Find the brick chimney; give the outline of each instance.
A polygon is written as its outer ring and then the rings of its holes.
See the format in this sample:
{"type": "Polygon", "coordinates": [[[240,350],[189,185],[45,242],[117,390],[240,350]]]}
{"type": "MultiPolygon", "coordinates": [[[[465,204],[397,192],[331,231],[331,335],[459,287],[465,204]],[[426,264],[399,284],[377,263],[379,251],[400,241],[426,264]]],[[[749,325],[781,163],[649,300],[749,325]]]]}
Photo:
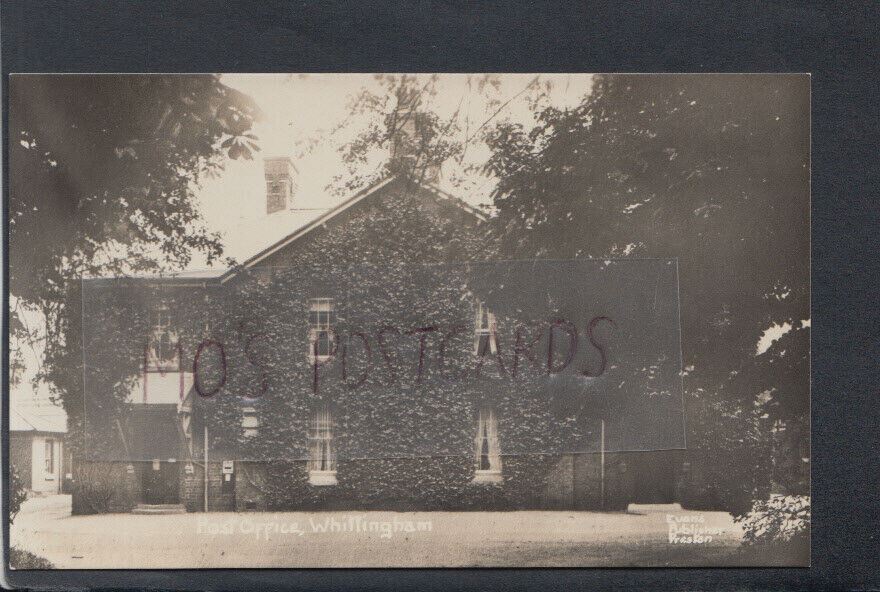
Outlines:
{"type": "Polygon", "coordinates": [[[298,171],[289,157],[270,157],[264,159],[264,172],[266,183],[266,213],[270,214],[293,207],[293,197],[297,188],[296,179],[298,171]]]}
{"type": "Polygon", "coordinates": [[[404,174],[410,177],[427,182],[436,182],[439,178],[441,163],[436,160],[430,141],[433,133],[428,115],[417,111],[404,110],[397,113],[390,122],[393,129],[391,139],[391,156],[389,167],[392,173],[399,174],[404,174]]]}

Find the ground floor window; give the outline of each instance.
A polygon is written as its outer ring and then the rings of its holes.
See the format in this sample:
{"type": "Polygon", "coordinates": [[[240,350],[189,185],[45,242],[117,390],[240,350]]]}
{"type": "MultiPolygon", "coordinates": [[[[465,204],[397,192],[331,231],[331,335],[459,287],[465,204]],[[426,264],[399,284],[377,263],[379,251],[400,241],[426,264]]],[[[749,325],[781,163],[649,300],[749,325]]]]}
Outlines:
{"type": "Polygon", "coordinates": [[[475,443],[475,468],[474,483],[498,483],[502,481],[502,466],[496,416],[494,409],[485,406],[479,410],[475,443]]]}
{"type": "Polygon", "coordinates": [[[337,484],[336,475],[336,462],[333,438],[333,424],[331,412],[328,408],[324,407],[315,412],[309,434],[310,443],[309,468],[309,482],[313,485],[333,485],[337,484]]]}

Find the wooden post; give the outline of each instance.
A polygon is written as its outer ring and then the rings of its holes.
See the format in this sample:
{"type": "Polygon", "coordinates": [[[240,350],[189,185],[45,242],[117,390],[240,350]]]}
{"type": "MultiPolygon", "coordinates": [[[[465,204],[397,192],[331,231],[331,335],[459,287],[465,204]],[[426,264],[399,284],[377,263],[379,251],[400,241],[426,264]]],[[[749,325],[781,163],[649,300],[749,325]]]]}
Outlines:
{"type": "Polygon", "coordinates": [[[204,427],[204,511],[208,513],[209,493],[209,466],[208,437],[208,429],[206,424],[204,427]]]}
{"type": "Polygon", "coordinates": [[[600,451],[600,505],[601,509],[605,510],[605,423],[603,418],[601,422],[600,451]]]}

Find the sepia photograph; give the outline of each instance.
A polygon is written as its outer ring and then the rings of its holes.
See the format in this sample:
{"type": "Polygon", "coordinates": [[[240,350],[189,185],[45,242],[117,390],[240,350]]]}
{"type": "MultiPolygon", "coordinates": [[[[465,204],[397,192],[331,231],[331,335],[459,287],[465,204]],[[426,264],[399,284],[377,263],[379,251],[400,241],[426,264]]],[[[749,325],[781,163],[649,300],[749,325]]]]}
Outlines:
{"type": "Polygon", "coordinates": [[[8,473],[9,569],[611,567],[806,567],[810,565],[810,199],[811,77],[807,74],[400,74],[12,74],[8,79],[8,234],[9,358],[8,473]]]}

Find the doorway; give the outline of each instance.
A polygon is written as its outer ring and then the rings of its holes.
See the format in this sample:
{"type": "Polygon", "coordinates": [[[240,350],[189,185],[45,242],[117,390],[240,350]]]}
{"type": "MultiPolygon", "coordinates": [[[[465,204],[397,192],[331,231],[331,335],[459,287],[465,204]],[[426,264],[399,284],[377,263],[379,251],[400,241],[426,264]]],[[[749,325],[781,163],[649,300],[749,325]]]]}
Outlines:
{"type": "Polygon", "coordinates": [[[180,480],[178,463],[174,461],[155,461],[144,463],[142,470],[142,495],[143,503],[156,505],[163,504],[177,504],[180,500],[179,492],[180,480]]]}

